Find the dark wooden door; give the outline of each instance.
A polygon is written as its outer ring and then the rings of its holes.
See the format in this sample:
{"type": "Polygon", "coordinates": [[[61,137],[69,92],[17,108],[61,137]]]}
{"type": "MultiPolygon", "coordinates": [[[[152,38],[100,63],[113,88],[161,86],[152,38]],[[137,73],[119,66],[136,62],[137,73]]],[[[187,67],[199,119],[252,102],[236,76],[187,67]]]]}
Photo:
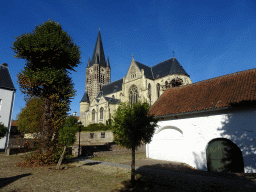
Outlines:
{"type": "Polygon", "coordinates": [[[209,142],[206,150],[207,166],[208,171],[221,172],[238,172],[243,173],[244,171],[244,165],[242,153],[240,149],[236,144],[229,140],[224,138],[218,138],[214,139],[209,142]]]}

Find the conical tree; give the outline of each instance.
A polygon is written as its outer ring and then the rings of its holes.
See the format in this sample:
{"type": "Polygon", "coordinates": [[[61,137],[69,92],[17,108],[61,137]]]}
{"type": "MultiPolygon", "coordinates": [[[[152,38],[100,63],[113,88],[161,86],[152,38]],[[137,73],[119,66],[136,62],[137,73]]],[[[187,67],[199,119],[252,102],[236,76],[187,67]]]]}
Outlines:
{"type": "Polygon", "coordinates": [[[62,125],[66,117],[66,115],[69,109],[70,98],[74,96],[75,92],[71,78],[68,75],[68,70],[76,71],[72,68],[76,67],[80,62],[80,51],[78,46],[73,41],[67,32],[63,31],[61,25],[50,20],[36,27],[32,32],[17,36],[12,48],[16,54],[15,57],[27,60],[23,71],[17,75],[21,91],[28,95],[42,98],[43,105],[42,106],[43,113],[42,118],[41,143],[42,144],[41,151],[44,154],[51,149],[54,149],[53,145],[58,137],[58,130],[62,125]]]}

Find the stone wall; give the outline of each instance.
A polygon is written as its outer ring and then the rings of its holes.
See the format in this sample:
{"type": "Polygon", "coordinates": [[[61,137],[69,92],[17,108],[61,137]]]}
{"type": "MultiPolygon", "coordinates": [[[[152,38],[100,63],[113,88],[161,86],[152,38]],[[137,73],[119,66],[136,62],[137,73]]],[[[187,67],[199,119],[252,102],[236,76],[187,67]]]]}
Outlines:
{"type": "MultiPolygon", "coordinates": [[[[131,150],[123,147],[119,148],[117,144],[113,143],[107,143],[109,144],[101,145],[94,145],[80,146],[80,154],[81,156],[92,157],[99,157],[109,155],[114,155],[127,153],[131,153],[131,150]]],[[[72,146],[72,155],[74,156],[78,156],[78,146],[72,146]]],[[[144,145],[142,146],[137,148],[136,152],[146,152],[146,145],[144,145]]]]}

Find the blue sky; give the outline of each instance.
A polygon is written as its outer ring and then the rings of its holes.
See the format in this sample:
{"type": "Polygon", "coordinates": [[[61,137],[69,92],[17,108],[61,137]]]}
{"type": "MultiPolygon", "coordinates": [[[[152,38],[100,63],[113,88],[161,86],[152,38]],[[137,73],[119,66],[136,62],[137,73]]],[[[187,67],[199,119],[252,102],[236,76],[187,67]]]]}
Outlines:
{"type": "Polygon", "coordinates": [[[111,81],[117,80],[126,75],[133,54],[136,61],[152,66],[173,57],[173,50],[175,50],[175,56],[189,75],[193,83],[207,79],[249,69],[255,68],[256,53],[256,1],[250,0],[227,0],[223,1],[187,0],[142,0],[138,1],[130,0],[102,0],[96,1],[74,0],[21,0],[17,1],[12,0],[8,1],[1,1],[0,11],[1,15],[0,20],[0,64],[7,63],[16,90],[17,88],[12,119],[16,119],[17,115],[25,105],[24,96],[19,89],[17,81],[17,74],[25,67],[25,60],[14,58],[14,53],[11,48],[16,36],[35,30],[35,26],[41,24],[49,19],[56,21],[62,25],[63,30],[69,34],[80,48],[81,52],[81,64],[71,74],[76,94],[70,105],[71,113],[75,111],[79,113],[79,103],[85,91],[85,74],[88,58],[92,56],[99,28],[100,26],[105,56],[109,55],[111,70],[111,81]]]}

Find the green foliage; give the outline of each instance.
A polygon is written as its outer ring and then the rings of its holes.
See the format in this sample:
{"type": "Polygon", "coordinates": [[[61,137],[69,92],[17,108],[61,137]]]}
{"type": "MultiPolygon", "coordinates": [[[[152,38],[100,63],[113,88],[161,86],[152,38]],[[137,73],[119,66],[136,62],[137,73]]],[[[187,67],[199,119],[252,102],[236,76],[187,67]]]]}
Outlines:
{"type": "Polygon", "coordinates": [[[0,123],[0,139],[5,136],[8,130],[8,128],[3,125],[5,124],[0,123]]]}
{"type": "Polygon", "coordinates": [[[73,116],[69,116],[65,121],[62,128],[59,131],[59,142],[67,146],[69,146],[73,144],[76,140],[76,138],[75,134],[79,131],[79,127],[77,123],[79,121],[73,116]]]}
{"type": "Polygon", "coordinates": [[[12,48],[15,53],[15,57],[26,60],[26,64],[24,70],[17,75],[20,89],[25,94],[42,98],[42,124],[40,132],[41,134],[41,144],[42,154],[47,155],[46,151],[52,148],[52,152],[57,149],[58,141],[58,131],[62,126],[66,118],[66,115],[69,110],[70,98],[75,96],[75,92],[71,78],[68,75],[68,70],[76,71],[72,68],[76,67],[79,62],[81,53],[78,46],[73,41],[69,35],[64,31],[59,23],[50,20],[38,26],[30,33],[23,34],[17,37],[12,48]]]}
{"type": "Polygon", "coordinates": [[[78,124],[78,122],[77,118],[73,116],[68,116],[70,117],[66,118],[65,123],[64,121],[63,127],[69,127],[78,126],[77,122],[78,124]]]}
{"type": "Polygon", "coordinates": [[[39,133],[41,128],[42,122],[42,116],[43,112],[42,109],[42,105],[43,103],[41,98],[33,98],[29,100],[28,101],[25,108],[24,107],[18,116],[17,126],[18,124],[18,130],[25,133],[39,133]]]}
{"type": "Polygon", "coordinates": [[[67,70],[65,69],[73,70],[73,67],[77,67],[77,64],[81,62],[79,61],[81,54],[79,48],[73,41],[67,32],[63,31],[61,25],[54,21],[49,20],[38,26],[30,33],[23,34],[15,38],[16,40],[13,44],[12,48],[16,54],[15,57],[27,60],[27,66],[33,70],[43,68],[47,66],[51,68],[62,69],[67,70]]]}
{"type": "Polygon", "coordinates": [[[73,144],[76,140],[76,138],[75,134],[79,131],[78,128],[79,127],[64,127],[60,129],[59,132],[59,142],[67,146],[69,146],[73,144]]]}
{"type": "Polygon", "coordinates": [[[92,131],[90,132],[97,131],[104,131],[111,130],[111,127],[109,126],[103,125],[105,124],[99,123],[98,124],[96,123],[92,124],[91,124],[87,126],[88,127],[81,129],[84,131],[92,131]]]}
{"type": "Polygon", "coordinates": [[[121,103],[114,115],[113,119],[114,121],[112,125],[112,129],[115,137],[115,142],[118,144],[127,148],[131,148],[134,147],[136,148],[142,144],[150,142],[152,137],[154,133],[154,130],[157,125],[158,120],[154,118],[153,117],[153,116],[148,114],[149,108],[149,104],[147,103],[136,103],[131,107],[129,103],[121,103]]]}

